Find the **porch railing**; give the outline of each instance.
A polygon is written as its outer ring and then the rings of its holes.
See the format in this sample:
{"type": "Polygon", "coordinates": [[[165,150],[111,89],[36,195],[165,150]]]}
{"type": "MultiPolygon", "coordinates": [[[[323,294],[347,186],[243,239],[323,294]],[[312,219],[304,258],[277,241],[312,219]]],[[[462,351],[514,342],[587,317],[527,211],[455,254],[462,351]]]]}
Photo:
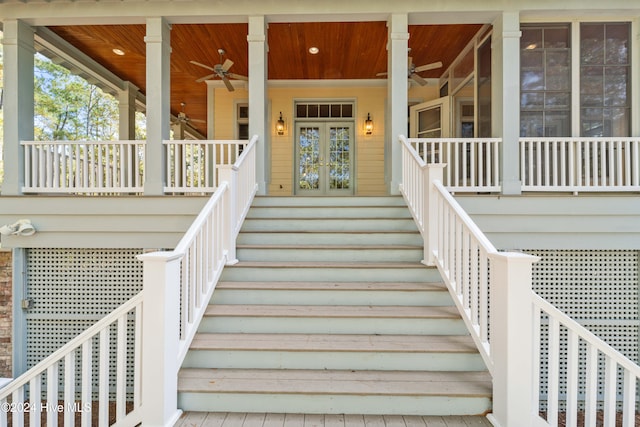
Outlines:
{"type": "Polygon", "coordinates": [[[24,150],[24,182],[23,192],[30,193],[110,194],[133,193],[142,192],[144,187],[144,169],[145,141],[32,141],[21,143],[24,150]]]}
{"type": "Polygon", "coordinates": [[[138,256],[144,262],[143,291],[24,374],[0,390],[0,427],[30,425],[58,425],[58,416],[64,425],[101,426],[134,426],[141,423],[149,425],[173,425],[181,413],[177,410],[177,374],[225,264],[235,264],[235,241],[257,190],[255,146],[259,140],[254,136],[233,164],[220,166],[220,181],[217,189],[177,246],[174,251],[150,253],[138,256]]]}
{"type": "Polygon", "coordinates": [[[437,163],[445,164],[443,172],[443,184],[450,192],[493,192],[500,191],[500,167],[499,160],[501,139],[495,138],[476,138],[472,139],[452,138],[417,139],[413,138],[407,140],[424,162],[432,164],[437,163]]]}
{"type": "Polygon", "coordinates": [[[144,378],[143,391],[145,406],[143,412],[144,420],[152,425],[171,425],[179,415],[177,408],[177,372],[183,360],[225,265],[237,262],[235,254],[235,242],[241,226],[257,191],[256,172],[256,151],[257,137],[253,137],[234,164],[220,166],[218,187],[174,251],[150,253],[138,256],[144,263],[143,289],[147,292],[145,297],[144,330],[150,330],[155,333],[145,335],[145,348],[155,348],[158,352],[146,352],[143,356],[143,366],[155,374],[144,378]]]}
{"type": "Polygon", "coordinates": [[[574,192],[597,191],[640,191],[640,138],[520,138],[520,163],[523,191],[570,191],[574,192]]]}
{"type": "Polygon", "coordinates": [[[493,378],[493,413],[489,416],[495,426],[509,427],[558,426],[560,413],[566,417],[566,426],[575,426],[580,411],[584,412],[587,427],[620,425],[630,427],[635,425],[637,380],[640,376],[639,367],[533,292],[532,287],[532,265],[538,258],[526,254],[498,252],[442,184],[443,163],[428,165],[405,137],[399,137],[402,148],[402,183],[400,189],[424,238],[424,263],[437,266],[493,378]],[[546,321],[549,331],[547,343],[540,332],[546,321]],[[561,380],[560,370],[566,366],[566,380],[561,380]],[[596,424],[596,417],[604,417],[604,424],[596,424]],[[581,368],[580,357],[586,357],[586,366],[581,368]],[[546,394],[541,393],[543,380],[546,394]]]}
{"type": "Polygon", "coordinates": [[[221,165],[233,165],[239,157],[248,142],[244,140],[223,141],[217,140],[213,141],[191,140],[172,140],[163,142],[166,148],[166,168],[167,184],[164,191],[170,193],[174,192],[181,193],[213,193],[218,186],[220,179],[218,172],[221,165]]]}
{"type": "Polygon", "coordinates": [[[46,425],[51,426],[58,425],[58,417],[67,426],[76,424],[87,426],[115,424],[125,426],[135,426],[141,422],[141,371],[140,354],[142,334],[142,321],[143,293],[141,292],[22,375],[0,390],[0,427],[29,425],[34,426],[46,425]],[[115,369],[115,378],[109,378],[115,369]]]}

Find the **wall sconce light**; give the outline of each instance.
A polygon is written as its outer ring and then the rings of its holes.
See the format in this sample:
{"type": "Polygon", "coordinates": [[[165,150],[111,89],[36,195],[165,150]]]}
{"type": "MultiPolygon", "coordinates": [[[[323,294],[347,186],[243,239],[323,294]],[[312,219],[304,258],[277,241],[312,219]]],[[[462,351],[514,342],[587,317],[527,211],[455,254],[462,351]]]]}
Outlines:
{"type": "Polygon", "coordinates": [[[282,116],[282,112],[280,112],[279,118],[276,123],[276,131],[277,135],[284,135],[285,131],[285,124],[284,120],[282,116]]]}
{"type": "Polygon", "coordinates": [[[370,116],[370,113],[367,114],[367,118],[365,121],[364,130],[366,135],[371,135],[373,130],[373,122],[370,116]]]}

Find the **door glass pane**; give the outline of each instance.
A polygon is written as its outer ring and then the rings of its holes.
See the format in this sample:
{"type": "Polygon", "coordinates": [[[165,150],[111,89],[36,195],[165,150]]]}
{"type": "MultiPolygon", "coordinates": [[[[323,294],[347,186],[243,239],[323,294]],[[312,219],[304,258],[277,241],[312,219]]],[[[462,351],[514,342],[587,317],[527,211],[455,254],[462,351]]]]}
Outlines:
{"type": "Polygon", "coordinates": [[[441,136],[441,107],[438,107],[418,112],[418,138],[436,138],[441,136]]]}
{"type": "Polygon", "coordinates": [[[347,127],[331,127],[329,133],[330,138],[329,141],[329,189],[346,189],[350,188],[350,150],[351,146],[350,142],[350,129],[347,127]]]}
{"type": "Polygon", "coordinates": [[[319,151],[320,133],[318,127],[303,127],[300,129],[299,144],[299,189],[306,190],[315,190],[319,189],[319,151]]]}

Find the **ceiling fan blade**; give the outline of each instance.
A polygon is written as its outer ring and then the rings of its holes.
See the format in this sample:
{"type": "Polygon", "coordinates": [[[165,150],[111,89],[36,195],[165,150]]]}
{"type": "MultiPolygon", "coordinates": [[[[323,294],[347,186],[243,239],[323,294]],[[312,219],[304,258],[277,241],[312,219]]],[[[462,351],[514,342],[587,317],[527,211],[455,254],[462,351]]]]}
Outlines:
{"type": "Polygon", "coordinates": [[[238,80],[243,80],[248,81],[248,77],[246,76],[241,75],[233,73],[227,73],[226,75],[231,78],[238,80]]]}
{"type": "Polygon", "coordinates": [[[411,79],[415,81],[422,86],[427,85],[428,82],[420,76],[414,73],[413,72],[410,76],[411,79]]]}
{"type": "Polygon", "coordinates": [[[388,74],[387,72],[381,72],[383,73],[378,73],[375,75],[379,77],[382,76],[387,76],[388,74]]]}
{"type": "Polygon", "coordinates": [[[415,68],[414,72],[419,72],[431,70],[440,68],[443,66],[442,62],[438,61],[430,64],[428,64],[421,66],[415,68]]]}
{"type": "Polygon", "coordinates": [[[228,78],[224,77],[223,76],[222,80],[227,88],[230,92],[234,91],[235,89],[231,83],[230,82],[228,78]]]}
{"type": "Polygon", "coordinates": [[[190,63],[201,67],[212,71],[215,71],[215,69],[211,67],[201,63],[194,61],[190,61],[190,63]]]}
{"type": "Polygon", "coordinates": [[[234,62],[228,59],[226,59],[222,65],[222,69],[224,72],[228,71],[231,67],[232,65],[233,67],[234,62]]]}
{"type": "Polygon", "coordinates": [[[195,81],[198,82],[202,82],[211,78],[212,77],[216,76],[216,73],[214,73],[200,78],[195,81]]]}

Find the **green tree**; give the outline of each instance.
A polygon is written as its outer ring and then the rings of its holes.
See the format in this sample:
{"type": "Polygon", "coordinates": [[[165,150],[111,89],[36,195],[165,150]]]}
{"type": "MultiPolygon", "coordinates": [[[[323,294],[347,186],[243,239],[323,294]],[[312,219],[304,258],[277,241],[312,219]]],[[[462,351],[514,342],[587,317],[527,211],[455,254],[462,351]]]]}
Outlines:
{"type": "Polygon", "coordinates": [[[81,78],[72,74],[66,69],[53,63],[40,55],[36,55],[35,64],[35,81],[34,104],[35,110],[34,125],[34,136],[36,140],[113,140],[118,138],[118,105],[115,99],[81,78]]]}

